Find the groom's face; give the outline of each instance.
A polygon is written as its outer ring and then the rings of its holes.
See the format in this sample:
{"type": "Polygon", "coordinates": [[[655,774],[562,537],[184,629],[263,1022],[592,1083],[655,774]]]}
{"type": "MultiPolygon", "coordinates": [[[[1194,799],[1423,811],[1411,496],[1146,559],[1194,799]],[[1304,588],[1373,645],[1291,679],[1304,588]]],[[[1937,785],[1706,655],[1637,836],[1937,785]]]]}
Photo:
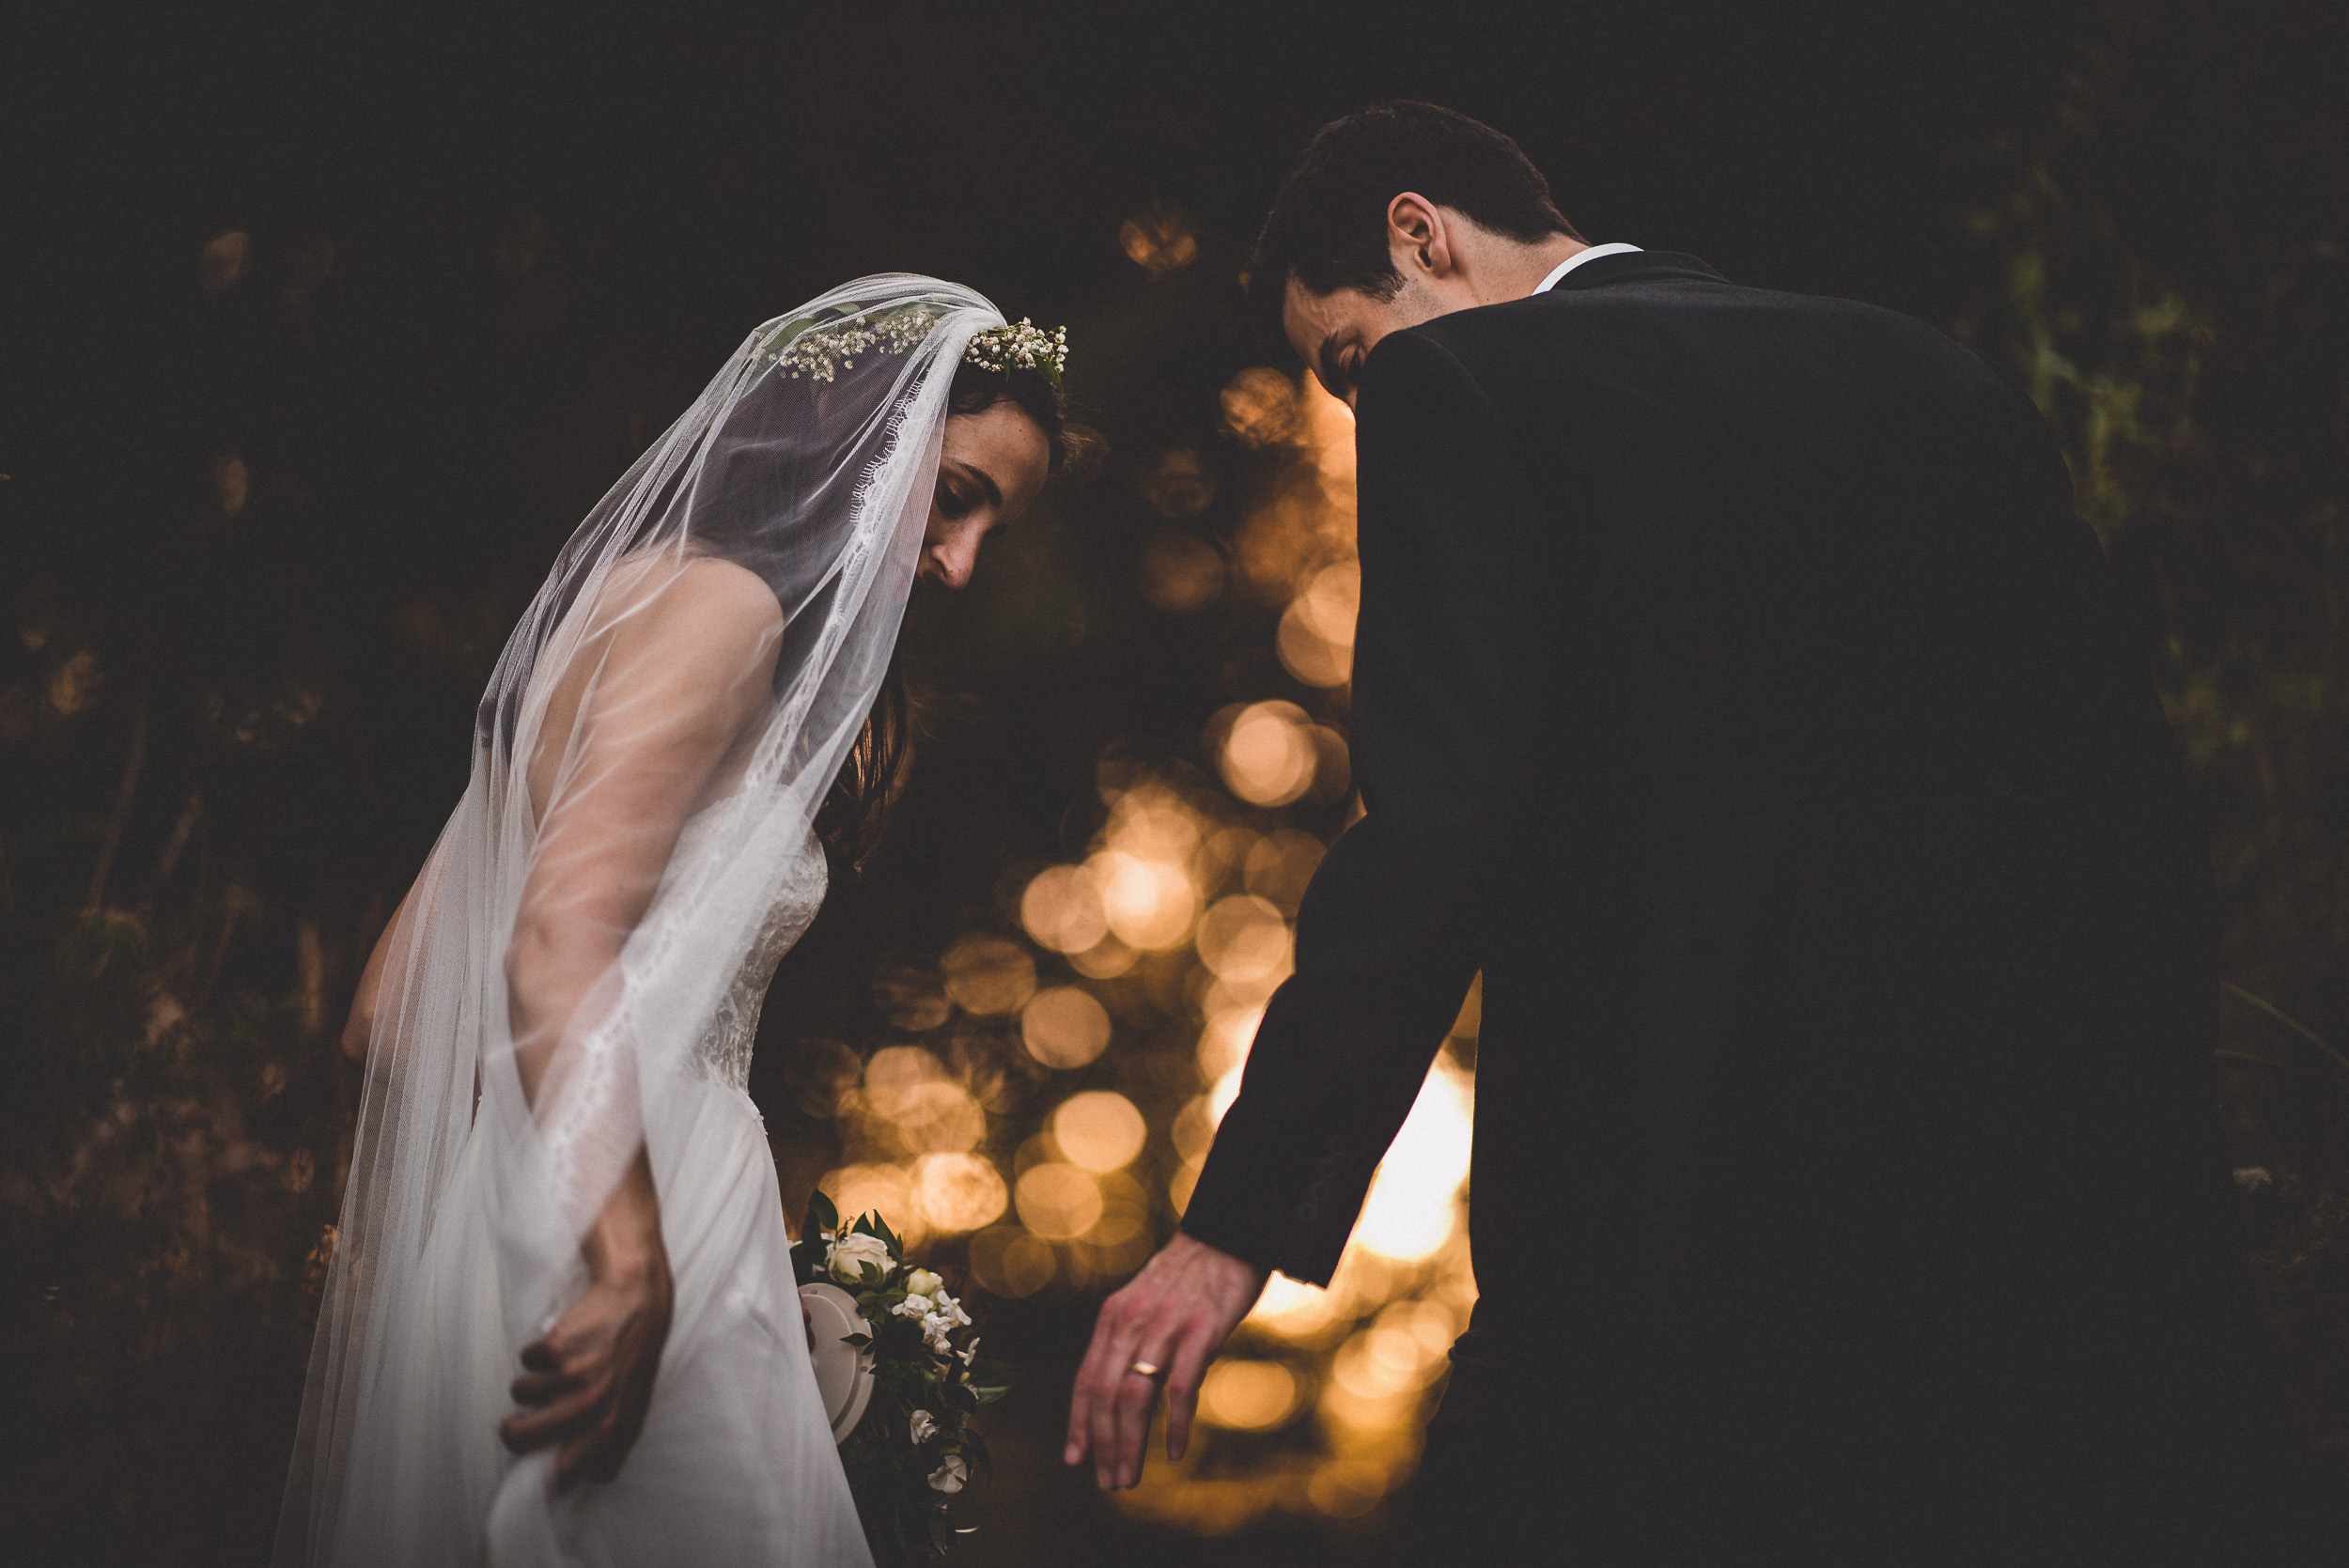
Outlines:
{"type": "Polygon", "coordinates": [[[1288,342],[1330,394],[1353,406],[1361,365],[1377,343],[1388,334],[1408,329],[1460,307],[1414,273],[1406,270],[1402,287],[1392,300],[1380,300],[1353,287],[1342,287],[1327,295],[1314,295],[1292,273],[1283,303],[1283,324],[1288,342]]]}

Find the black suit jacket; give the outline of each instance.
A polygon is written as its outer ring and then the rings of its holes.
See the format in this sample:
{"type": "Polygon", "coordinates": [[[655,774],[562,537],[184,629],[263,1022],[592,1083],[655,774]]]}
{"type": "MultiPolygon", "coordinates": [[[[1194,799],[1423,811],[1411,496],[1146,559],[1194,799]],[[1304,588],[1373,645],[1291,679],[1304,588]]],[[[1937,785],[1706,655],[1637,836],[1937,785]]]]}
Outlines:
{"type": "Polygon", "coordinates": [[[2219,1237],[2213,896],[2147,659],[2042,420],[1975,355],[1911,319],[1863,304],[1735,287],[1692,257],[1647,252],[1591,261],[1545,295],[1452,315],[1383,339],[1364,365],[1359,395],[1360,611],[1352,745],[1367,814],[1333,847],[1303,900],[1294,975],[1274,997],[1183,1222],[1189,1234],[1298,1279],[1327,1282],[1371,1177],[1478,969],[1485,974],[1470,1226],[1482,1301],[1461,1359],[1498,1362],[1610,1452],[1684,1467],[1702,1448],[1750,1476],[1761,1452],[1790,1473],[2046,1464],[2048,1454],[2174,1438],[2174,1389],[2227,1383],[2212,1348],[2237,1329],[2242,1298],[2219,1237]]]}

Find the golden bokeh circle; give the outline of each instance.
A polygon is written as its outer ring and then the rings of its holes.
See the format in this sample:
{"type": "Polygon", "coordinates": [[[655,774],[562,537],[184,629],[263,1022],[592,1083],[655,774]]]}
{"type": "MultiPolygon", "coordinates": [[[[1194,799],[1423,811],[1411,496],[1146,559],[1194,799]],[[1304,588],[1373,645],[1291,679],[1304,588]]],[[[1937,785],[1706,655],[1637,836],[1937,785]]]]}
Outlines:
{"type": "Polygon", "coordinates": [[[1001,1218],[1008,1204],[1010,1195],[1001,1173],[990,1160],[972,1153],[936,1153],[924,1156],[914,1163],[913,1185],[926,1221],[935,1232],[954,1234],[974,1231],[1001,1218]]]}
{"type": "Polygon", "coordinates": [[[1112,1034],[1109,1014],[1092,994],[1079,986],[1058,986],[1042,989],[1030,1001],[1021,1015],[1021,1035],[1028,1052],[1039,1063],[1057,1069],[1078,1068],[1092,1063],[1105,1050],[1112,1034]]]}
{"type": "Polygon", "coordinates": [[[1014,1189],[1014,1202],[1020,1220],[1038,1236],[1056,1241],[1072,1241],[1084,1234],[1101,1217],[1103,1202],[1099,1184],[1092,1172],[1067,1161],[1048,1161],[1034,1166],[1020,1175],[1014,1189]]]}
{"type": "Polygon", "coordinates": [[[1054,1110],[1050,1122],[1053,1137],[1066,1159],[1093,1172],[1103,1173],[1123,1168],[1140,1153],[1146,1137],[1146,1125],[1141,1111],[1124,1095],[1112,1091],[1088,1091],[1072,1095],[1054,1110]]]}

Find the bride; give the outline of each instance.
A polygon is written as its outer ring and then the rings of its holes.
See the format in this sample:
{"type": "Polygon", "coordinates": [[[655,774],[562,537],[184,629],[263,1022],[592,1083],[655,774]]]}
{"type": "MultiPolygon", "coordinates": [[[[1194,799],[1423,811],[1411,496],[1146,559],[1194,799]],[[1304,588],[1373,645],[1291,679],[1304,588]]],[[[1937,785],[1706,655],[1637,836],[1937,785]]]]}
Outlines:
{"type": "Polygon", "coordinates": [[[903,706],[887,672],[913,578],[963,584],[985,535],[1024,506],[1067,454],[1057,382],[1066,335],[1009,325],[975,292],[924,277],[885,274],[850,283],[752,333],[690,410],[627,474],[576,531],[507,644],[481,706],[470,787],[366,968],[345,1043],[367,1063],[335,1260],[319,1325],[275,1555],[278,1564],[865,1564],[871,1561],[812,1376],[770,1148],[745,1086],[759,1002],[777,960],[811,922],[827,886],[819,828],[852,840],[874,824],[902,754],[903,706]]]}

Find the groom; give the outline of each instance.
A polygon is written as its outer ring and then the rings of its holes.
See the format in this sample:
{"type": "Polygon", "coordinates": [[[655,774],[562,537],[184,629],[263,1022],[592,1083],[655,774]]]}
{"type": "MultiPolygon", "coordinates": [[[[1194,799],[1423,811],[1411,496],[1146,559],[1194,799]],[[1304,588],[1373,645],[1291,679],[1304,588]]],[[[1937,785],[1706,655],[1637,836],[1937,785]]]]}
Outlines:
{"type": "Polygon", "coordinates": [[[1176,1239],[1104,1307],[1076,1392],[1066,1455],[1111,1486],[1133,1483],[1159,1380],[1168,1383],[1170,1447],[1183,1448],[1202,1370],[1275,1270],[1327,1283],[1365,1191],[1476,971],[1484,972],[1470,1232],[1481,1296],[1418,1470],[1419,1561],[1893,1563],[2267,1560],[2242,1532],[2287,1420],[2261,1395],[2243,1279],[2225,1248],[2211,1058],[2217,992],[2211,890],[2143,644],[2036,411],[1973,354],[1913,321],[1871,306],[1735,286],[1692,256],[1583,242],[1507,136],[1437,106],[1397,101],[1326,126],[1283,186],[1258,242],[1250,288],[1314,374],[1357,410],[1361,582],[1352,743],[1367,814],[1330,852],[1299,913],[1296,972],[1273,1000],[1176,1239]]]}

